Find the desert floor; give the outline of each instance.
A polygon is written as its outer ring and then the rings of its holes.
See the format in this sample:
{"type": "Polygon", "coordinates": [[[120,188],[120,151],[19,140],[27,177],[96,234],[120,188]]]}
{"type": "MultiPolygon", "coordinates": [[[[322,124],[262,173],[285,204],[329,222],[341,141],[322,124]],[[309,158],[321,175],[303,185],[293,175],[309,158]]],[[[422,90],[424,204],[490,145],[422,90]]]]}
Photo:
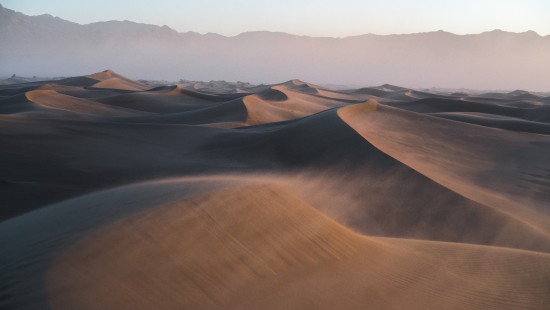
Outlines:
{"type": "Polygon", "coordinates": [[[504,93],[428,93],[389,85],[336,92],[298,80],[244,89],[221,85],[163,86],[152,88],[107,70],[92,75],[57,80],[0,86],[0,309],[550,309],[550,98],[523,91],[504,93]]]}

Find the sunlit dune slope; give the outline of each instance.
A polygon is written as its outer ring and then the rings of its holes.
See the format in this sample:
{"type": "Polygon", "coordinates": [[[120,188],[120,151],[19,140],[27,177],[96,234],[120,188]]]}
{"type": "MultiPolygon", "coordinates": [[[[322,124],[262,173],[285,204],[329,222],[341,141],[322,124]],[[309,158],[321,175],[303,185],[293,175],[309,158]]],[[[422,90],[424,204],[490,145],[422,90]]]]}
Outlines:
{"type": "Polygon", "coordinates": [[[104,88],[125,90],[132,91],[141,91],[149,89],[149,87],[140,83],[134,81],[116,73],[110,70],[106,70],[104,71],[89,75],[87,77],[98,80],[99,81],[90,87],[97,88],[104,88]]]}
{"type": "Polygon", "coordinates": [[[363,308],[366,303],[372,307],[421,309],[432,306],[442,307],[495,309],[521,307],[540,307],[548,302],[550,256],[527,252],[439,243],[415,242],[361,237],[323,216],[312,208],[276,187],[260,185],[217,192],[170,203],[119,221],[84,238],[58,258],[49,271],[49,296],[53,308],[111,309],[130,308],[138,309],[165,308],[264,308],[277,309],[281,307],[323,309],[338,307],[349,309],[363,308]],[[527,263],[530,267],[519,271],[513,266],[527,263]]]}
{"type": "Polygon", "coordinates": [[[540,173],[547,170],[549,155],[550,138],[542,135],[506,131],[440,119],[377,104],[373,102],[369,104],[349,106],[339,111],[340,116],[371,143],[384,152],[446,187],[462,195],[475,201],[513,215],[517,213],[519,218],[547,234],[550,226],[548,204],[549,196],[548,187],[550,183],[540,182],[540,173]]]}

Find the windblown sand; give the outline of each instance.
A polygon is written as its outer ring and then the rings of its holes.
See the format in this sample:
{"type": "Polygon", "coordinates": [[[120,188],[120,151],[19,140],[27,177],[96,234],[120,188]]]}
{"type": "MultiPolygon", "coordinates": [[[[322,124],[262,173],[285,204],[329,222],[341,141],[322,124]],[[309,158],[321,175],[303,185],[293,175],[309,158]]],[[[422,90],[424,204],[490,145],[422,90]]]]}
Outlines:
{"type": "Polygon", "coordinates": [[[179,86],[151,88],[110,71],[62,80],[0,86],[0,247],[0,309],[550,309],[550,99],[519,91],[504,94],[431,94],[389,85],[345,91],[334,91],[297,80],[274,85],[220,92],[179,86]]]}

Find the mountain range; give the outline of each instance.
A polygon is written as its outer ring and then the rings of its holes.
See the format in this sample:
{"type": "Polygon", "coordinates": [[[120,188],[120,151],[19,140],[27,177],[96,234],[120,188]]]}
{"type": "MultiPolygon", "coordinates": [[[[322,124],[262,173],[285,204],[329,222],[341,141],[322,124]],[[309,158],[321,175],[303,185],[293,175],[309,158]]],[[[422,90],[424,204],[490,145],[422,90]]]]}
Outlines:
{"type": "Polygon", "coordinates": [[[265,31],[247,32],[231,37],[210,33],[178,32],[167,26],[158,26],[125,21],[107,21],[83,25],[48,15],[28,16],[0,6],[0,76],[6,77],[11,75],[68,76],[109,68],[126,73],[133,78],[215,80],[239,80],[256,83],[267,83],[298,78],[320,84],[358,85],[363,86],[389,83],[412,87],[441,87],[487,89],[525,89],[535,91],[550,91],[550,36],[541,36],[532,31],[515,33],[498,30],[470,35],[458,35],[443,31],[410,34],[384,35],[368,34],[344,38],[312,37],[265,31]]]}

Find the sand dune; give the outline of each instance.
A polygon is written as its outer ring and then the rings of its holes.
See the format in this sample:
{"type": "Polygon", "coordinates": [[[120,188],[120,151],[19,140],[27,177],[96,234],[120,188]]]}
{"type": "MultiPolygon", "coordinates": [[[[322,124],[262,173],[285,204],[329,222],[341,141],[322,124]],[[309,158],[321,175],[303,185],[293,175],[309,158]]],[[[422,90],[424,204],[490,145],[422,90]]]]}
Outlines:
{"type": "Polygon", "coordinates": [[[102,116],[124,115],[129,116],[135,116],[138,114],[133,111],[117,107],[112,107],[80,98],[70,96],[59,93],[53,90],[33,90],[35,91],[26,92],[25,95],[30,102],[34,103],[36,108],[41,109],[50,109],[61,110],[78,114],[102,116]]]}
{"type": "Polygon", "coordinates": [[[0,85],[0,198],[3,203],[0,212],[0,308],[13,309],[485,309],[547,309],[550,304],[550,167],[550,106],[545,98],[523,91],[490,94],[432,93],[388,85],[336,92],[300,80],[218,93],[180,86],[150,88],[109,70],[94,74],[55,81],[0,85]]]}
{"type": "MultiPolygon", "coordinates": [[[[408,242],[361,237],[330,220],[303,203],[275,187],[263,185],[247,187],[197,196],[188,200],[175,202],[112,224],[78,242],[53,263],[48,278],[52,286],[47,288],[53,308],[82,307],[83,302],[92,308],[214,308],[223,307],[239,309],[278,308],[363,308],[366,303],[375,307],[384,307],[397,289],[414,284],[416,304],[412,308],[423,309],[435,303],[452,307],[479,308],[492,301],[494,308],[517,306],[539,306],[550,301],[546,294],[549,284],[535,276],[540,270],[549,271],[550,255],[472,246],[457,247],[450,244],[408,242]],[[479,266],[470,267],[480,257],[493,262],[491,270],[479,266]],[[532,267],[517,273],[511,266],[528,261],[532,267]],[[507,295],[526,285],[534,289],[524,290],[520,298],[507,295]],[[399,263],[408,257],[406,266],[399,263]],[[491,294],[483,294],[490,287],[491,294]],[[446,288],[439,287],[440,283],[445,283],[446,288]],[[155,290],[158,285],[166,289],[155,290]],[[430,268],[426,275],[421,271],[430,268]],[[148,294],[146,299],[138,298],[148,294]]],[[[402,308],[409,304],[411,296],[405,294],[392,300],[390,308],[402,308]]]]}
{"type": "Polygon", "coordinates": [[[419,172],[462,195],[482,204],[494,207],[511,214],[518,213],[520,218],[548,233],[550,228],[548,204],[549,192],[546,183],[537,182],[536,177],[529,177],[547,169],[548,158],[549,137],[522,133],[504,132],[489,128],[460,123],[450,125],[448,121],[436,118],[428,120],[426,116],[372,103],[365,105],[356,105],[344,108],[338,112],[347,122],[370,142],[385,153],[401,161],[419,172]],[[514,165],[505,164],[513,153],[514,165]],[[520,155],[525,153],[530,155],[526,158],[520,155]],[[538,210],[530,215],[532,208],[538,210]],[[529,189],[529,194],[525,195],[525,189],[529,189]]]}
{"type": "Polygon", "coordinates": [[[98,80],[98,82],[89,87],[98,88],[103,88],[124,90],[135,91],[146,90],[150,88],[147,86],[131,80],[110,70],[105,70],[105,71],[93,74],[87,77],[98,80]]]}
{"type": "Polygon", "coordinates": [[[550,125],[549,123],[526,120],[518,118],[491,114],[472,112],[439,112],[437,113],[430,113],[430,115],[464,122],[479,125],[496,128],[506,129],[523,132],[543,134],[546,135],[550,135],[550,125]]]}

